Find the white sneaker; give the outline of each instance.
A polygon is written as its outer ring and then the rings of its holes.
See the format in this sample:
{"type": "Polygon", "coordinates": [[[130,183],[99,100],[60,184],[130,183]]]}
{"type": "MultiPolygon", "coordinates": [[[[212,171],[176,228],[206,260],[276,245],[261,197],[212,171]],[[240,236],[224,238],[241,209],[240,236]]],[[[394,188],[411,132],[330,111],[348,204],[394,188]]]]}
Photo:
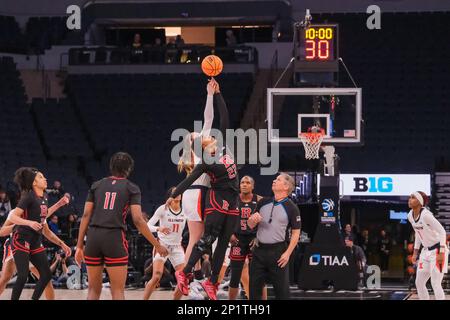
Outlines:
{"type": "Polygon", "coordinates": [[[227,281],[223,282],[222,284],[220,284],[218,288],[220,289],[218,290],[223,289],[228,289],[230,282],[231,281],[227,281]]]}
{"type": "Polygon", "coordinates": [[[202,287],[201,286],[200,281],[194,280],[190,285],[189,296],[188,296],[190,300],[205,300],[205,295],[202,293],[204,292],[202,287]]]}

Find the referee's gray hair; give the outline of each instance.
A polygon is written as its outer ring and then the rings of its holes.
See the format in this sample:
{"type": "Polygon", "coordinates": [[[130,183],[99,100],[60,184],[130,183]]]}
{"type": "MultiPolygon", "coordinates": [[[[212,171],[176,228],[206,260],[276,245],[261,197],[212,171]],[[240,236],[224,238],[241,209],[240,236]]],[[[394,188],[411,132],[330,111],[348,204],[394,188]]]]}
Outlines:
{"type": "Polygon", "coordinates": [[[289,195],[294,191],[295,187],[295,182],[294,178],[290,175],[286,173],[281,172],[280,175],[283,176],[287,183],[288,183],[289,187],[288,191],[289,195]]]}

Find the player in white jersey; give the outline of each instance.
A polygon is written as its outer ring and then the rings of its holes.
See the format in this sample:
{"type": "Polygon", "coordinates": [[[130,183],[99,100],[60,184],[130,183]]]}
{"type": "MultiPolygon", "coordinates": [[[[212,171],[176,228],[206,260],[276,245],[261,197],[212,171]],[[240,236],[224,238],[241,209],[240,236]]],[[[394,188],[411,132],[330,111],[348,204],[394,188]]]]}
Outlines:
{"type": "MultiPolygon", "coordinates": [[[[186,216],[181,206],[181,194],[170,205],[167,210],[163,204],[159,207],[149,221],[148,226],[151,232],[157,232],[159,241],[168,249],[168,255],[165,257],[160,256],[158,253],[154,254],[153,261],[153,271],[151,280],[146,285],[144,293],[144,300],[148,300],[161,279],[164,269],[164,265],[167,259],[169,260],[176,271],[181,270],[184,266],[185,260],[185,256],[183,248],[181,244],[183,231],[187,220],[186,216]],[[159,226],[154,226],[158,223],[159,221],[159,226]]],[[[174,299],[179,300],[182,294],[177,287],[174,292],[174,299]]],[[[169,190],[168,195],[172,193],[174,187],[169,190]]]]}
{"type": "Polygon", "coordinates": [[[408,215],[408,219],[412,226],[415,232],[415,238],[413,258],[413,264],[417,261],[416,284],[418,295],[420,300],[430,300],[426,284],[431,276],[431,283],[436,300],[445,300],[445,295],[442,286],[442,282],[444,275],[448,269],[448,249],[446,243],[446,231],[440,223],[426,207],[428,200],[428,196],[423,192],[420,191],[412,193],[407,204],[411,210],[408,215]],[[423,246],[419,259],[417,259],[421,245],[423,246]]]}
{"type": "MultiPolygon", "coordinates": [[[[200,239],[204,231],[203,214],[204,198],[207,190],[210,186],[210,177],[206,174],[202,174],[183,194],[183,199],[182,203],[183,211],[187,218],[189,233],[189,240],[185,255],[186,263],[194,246],[200,239]]],[[[207,86],[207,99],[204,114],[204,124],[200,133],[194,132],[188,135],[184,139],[184,145],[183,152],[178,165],[179,172],[185,171],[188,176],[192,171],[194,166],[200,162],[200,158],[192,151],[191,145],[193,140],[200,135],[207,137],[210,133],[212,127],[214,116],[213,101],[213,97],[217,87],[217,83],[212,77],[207,86]]],[[[201,268],[201,264],[197,263],[194,269],[197,273],[201,268]]]]}

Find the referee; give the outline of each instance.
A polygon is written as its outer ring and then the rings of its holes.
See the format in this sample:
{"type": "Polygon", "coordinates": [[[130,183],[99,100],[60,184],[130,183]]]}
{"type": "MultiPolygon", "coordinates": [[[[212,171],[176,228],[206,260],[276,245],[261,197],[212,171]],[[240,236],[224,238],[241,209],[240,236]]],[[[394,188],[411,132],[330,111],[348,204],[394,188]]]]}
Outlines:
{"type": "Polygon", "coordinates": [[[301,221],[299,209],[288,197],[293,191],[295,187],[294,179],[288,174],[282,173],[273,181],[272,190],[274,194],[274,198],[264,198],[259,201],[255,212],[248,220],[249,227],[253,229],[257,226],[257,244],[250,265],[250,300],[261,300],[262,296],[262,290],[265,284],[266,279],[273,284],[275,295],[275,299],[288,299],[290,294],[289,289],[289,259],[298,242],[300,235],[301,221]],[[290,242],[289,240],[289,228],[291,232],[290,242]]]}

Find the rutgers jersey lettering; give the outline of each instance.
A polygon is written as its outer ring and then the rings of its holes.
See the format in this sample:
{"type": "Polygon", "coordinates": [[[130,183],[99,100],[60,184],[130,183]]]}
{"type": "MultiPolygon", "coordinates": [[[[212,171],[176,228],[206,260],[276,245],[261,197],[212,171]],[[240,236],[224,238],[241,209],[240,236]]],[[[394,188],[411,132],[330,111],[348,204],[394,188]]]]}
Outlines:
{"type": "Polygon", "coordinates": [[[247,225],[247,221],[250,216],[252,212],[252,209],[249,207],[242,207],[240,211],[241,211],[241,231],[246,231],[248,227],[247,225]]]}
{"type": "Polygon", "coordinates": [[[225,155],[221,157],[219,161],[223,164],[227,170],[228,176],[230,179],[234,179],[236,176],[236,171],[237,173],[236,166],[232,158],[228,155],[225,155]]]}
{"type": "Polygon", "coordinates": [[[257,201],[257,197],[255,194],[250,202],[243,202],[240,198],[239,202],[240,220],[240,228],[239,230],[241,235],[248,235],[255,234],[256,232],[256,228],[251,230],[248,226],[247,222],[249,217],[255,212],[257,201]]]}

